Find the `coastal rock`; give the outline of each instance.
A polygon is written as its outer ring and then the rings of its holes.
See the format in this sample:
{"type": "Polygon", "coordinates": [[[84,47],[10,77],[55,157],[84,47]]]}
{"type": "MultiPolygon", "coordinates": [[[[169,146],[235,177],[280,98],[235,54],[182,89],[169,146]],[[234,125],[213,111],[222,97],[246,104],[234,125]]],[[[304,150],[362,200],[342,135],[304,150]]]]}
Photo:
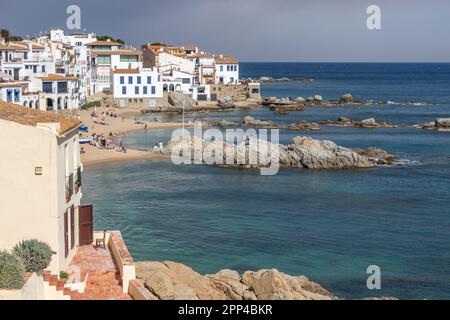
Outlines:
{"type": "Polygon", "coordinates": [[[242,277],[242,282],[254,292],[258,300],[329,300],[333,298],[333,295],[319,285],[311,282],[305,277],[301,278],[299,282],[297,279],[299,278],[290,276],[278,271],[277,269],[264,269],[255,272],[251,271],[245,272],[242,277]],[[306,287],[313,288],[317,292],[308,291],[306,287]]]}
{"type": "Polygon", "coordinates": [[[145,287],[153,294],[161,300],[219,300],[226,299],[226,295],[222,292],[216,289],[213,283],[207,278],[200,275],[185,265],[169,261],[161,262],[166,268],[161,267],[160,264],[152,262],[147,266],[148,262],[141,262],[136,270],[137,278],[145,279],[145,287]]]}
{"type": "Polygon", "coordinates": [[[343,126],[348,127],[371,128],[394,128],[398,127],[398,125],[392,124],[385,122],[377,122],[375,118],[370,118],[359,121],[350,120],[349,118],[344,117],[340,117],[337,121],[331,120],[320,121],[319,123],[322,124],[330,126],[343,126]]]}
{"type": "Polygon", "coordinates": [[[314,101],[318,102],[322,102],[323,101],[323,97],[319,95],[316,95],[313,97],[314,101]]]}
{"type": "Polygon", "coordinates": [[[370,158],[369,159],[369,160],[378,165],[391,165],[395,163],[395,156],[391,154],[380,148],[375,148],[371,147],[367,149],[353,148],[352,150],[362,156],[370,158]]]}
{"type": "Polygon", "coordinates": [[[316,283],[303,276],[294,277],[283,273],[275,269],[254,271],[247,271],[241,276],[236,271],[225,269],[215,274],[202,276],[186,266],[175,262],[166,261],[164,262],[139,262],[136,270],[138,279],[143,279],[145,287],[155,296],[159,299],[164,300],[259,300],[275,299],[292,300],[325,300],[334,299],[333,295],[316,283]]]}
{"type": "Polygon", "coordinates": [[[341,96],[340,101],[342,103],[347,103],[353,101],[353,96],[350,94],[345,94],[341,96]]]}
{"type": "Polygon", "coordinates": [[[232,128],[240,125],[236,122],[233,122],[225,120],[220,120],[222,121],[214,121],[209,123],[209,126],[213,127],[224,128],[232,128]]]}
{"type": "Polygon", "coordinates": [[[287,129],[293,131],[316,131],[320,130],[320,128],[319,124],[312,122],[314,123],[309,123],[303,120],[289,125],[288,125],[287,129]]]}
{"type": "Polygon", "coordinates": [[[435,122],[435,126],[438,128],[443,128],[450,129],[450,118],[437,118],[435,122]]]}
{"type": "Polygon", "coordinates": [[[205,141],[198,137],[180,136],[171,140],[163,151],[174,156],[192,160],[201,159],[204,164],[239,168],[263,168],[271,165],[274,156],[278,157],[279,167],[284,168],[338,169],[369,168],[380,163],[380,158],[370,156],[369,151],[359,152],[340,146],[329,140],[318,140],[307,137],[295,137],[292,144],[287,145],[277,144],[255,138],[251,136],[241,140],[242,143],[236,145],[221,141],[205,141]]]}
{"type": "Polygon", "coordinates": [[[274,128],[278,128],[278,124],[276,122],[268,120],[268,121],[255,120],[254,118],[250,116],[246,116],[243,121],[243,124],[247,126],[255,127],[274,128]]]}
{"type": "Polygon", "coordinates": [[[450,132],[450,118],[439,118],[434,121],[423,124],[418,125],[414,125],[414,127],[423,129],[428,130],[434,130],[441,131],[450,132]]]}
{"type": "Polygon", "coordinates": [[[231,108],[235,106],[235,104],[233,98],[229,96],[226,96],[219,98],[217,102],[217,105],[222,108],[231,108]]]}
{"type": "Polygon", "coordinates": [[[293,100],[297,103],[304,103],[306,100],[302,97],[297,97],[293,100]]]}
{"type": "Polygon", "coordinates": [[[176,108],[191,108],[195,106],[197,102],[190,97],[186,95],[181,93],[174,92],[168,94],[168,101],[170,105],[176,108]]]}
{"type": "Polygon", "coordinates": [[[273,78],[271,77],[265,76],[263,76],[259,78],[259,81],[262,82],[272,82],[273,80],[273,78]]]}

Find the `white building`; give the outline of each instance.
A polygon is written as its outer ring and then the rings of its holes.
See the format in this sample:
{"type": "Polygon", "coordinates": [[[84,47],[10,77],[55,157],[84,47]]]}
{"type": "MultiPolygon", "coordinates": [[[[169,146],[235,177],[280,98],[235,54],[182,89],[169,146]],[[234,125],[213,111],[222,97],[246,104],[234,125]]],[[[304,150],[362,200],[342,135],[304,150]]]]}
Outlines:
{"type": "Polygon", "coordinates": [[[80,204],[81,194],[81,169],[78,132],[78,128],[81,124],[78,120],[66,118],[58,115],[3,102],[0,102],[0,131],[2,132],[3,146],[9,152],[4,152],[0,158],[0,167],[3,171],[0,177],[0,194],[2,195],[0,203],[0,250],[10,250],[20,241],[28,239],[36,239],[47,242],[54,252],[49,268],[55,275],[66,268],[77,249],[79,244],[83,242],[82,230],[79,223],[83,213],[80,204]]]}
{"type": "Polygon", "coordinates": [[[116,98],[122,108],[128,103],[138,103],[150,106],[154,106],[155,99],[163,97],[163,87],[160,74],[158,72],[157,68],[145,68],[141,69],[137,68],[118,69],[118,68],[112,71],[112,92],[115,100],[116,98]]]}
{"type": "Polygon", "coordinates": [[[215,67],[215,84],[240,84],[239,71],[239,63],[234,57],[221,55],[214,57],[215,67]]]}
{"type": "Polygon", "coordinates": [[[46,111],[69,109],[79,109],[78,86],[78,77],[70,77],[62,75],[51,74],[43,77],[34,78],[30,87],[41,93],[39,97],[39,106],[41,110],[48,110],[46,111]]]}
{"type": "Polygon", "coordinates": [[[142,68],[142,51],[130,49],[119,49],[120,43],[107,40],[108,41],[97,41],[92,43],[88,43],[87,46],[91,48],[90,55],[91,53],[92,81],[92,93],[107,91],[112,91],[112,86],[111,82],[112,76],[112,70],[117,69],[131,69],[142,68]]]}

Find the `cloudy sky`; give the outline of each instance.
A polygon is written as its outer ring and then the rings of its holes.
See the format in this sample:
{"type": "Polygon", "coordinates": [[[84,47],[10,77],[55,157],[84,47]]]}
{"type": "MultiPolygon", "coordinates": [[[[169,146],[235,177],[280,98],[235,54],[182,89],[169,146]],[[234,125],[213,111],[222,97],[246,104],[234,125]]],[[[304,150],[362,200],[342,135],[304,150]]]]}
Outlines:
{"type": "Polygon", "coordinates": [[[73,3],[81,7],[81,32],[95,32],[99,34],[110,34],[136,46],[149,42],[162,42],[174,44],[197,44],[206,51],[214,53],[231,53],[242,61],[397,61],[401,62],[420,61],[450,61],[450,1],[446,0],[301,0],[104,0],[53,0],[7,1],[1,0],[0,5],[0,28],[7,28],[14,34],[24,36],[46,31],[53,27],[66,28],[66,8],[73,3]],[[366,23],[368,17],[367,6],[377,4],[381,9],[381,30],[368,30],[366,23]]]}

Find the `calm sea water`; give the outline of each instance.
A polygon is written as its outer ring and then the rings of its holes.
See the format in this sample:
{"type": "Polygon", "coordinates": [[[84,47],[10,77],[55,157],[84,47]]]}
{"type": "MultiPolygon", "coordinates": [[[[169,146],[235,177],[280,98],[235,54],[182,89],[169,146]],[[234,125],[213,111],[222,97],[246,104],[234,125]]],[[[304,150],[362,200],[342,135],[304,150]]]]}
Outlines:
{"type": "MultiPolygon", "coordinates": [[[[205,166],[175,166],[170,161],[162,160],[99,165],[86,168],[83,190],[83,201],[95,205],[95,228],[120,229],[135,260],[172,260],[188,264],[201,273],[212,273],[224,268],[244,270],[274,267],[293,275],[305,274],[339,296],[352,298],[387,295],[403,298],[450,298],[450,134],[409,128],[410,124],[431,121],[438,117],[450,117],[450,64],[327,64],[245,63],[241,68],[243,77],[311,77],[314,83],[276,83],[263,85],[263,96],[306,96],[318,94],[331,99],[349,92],[358,98],[421,103],[415,106],[394,104],[366,107],[342,107],[326,108],[314,107],[287,115],[276,115],[264,108],[251,110],[250,114],[259,119],[272,119],[286,124],[299,120],[317,121],[345,116],[354,119],[374,118],[405,125],[401,128],[372,130],[325,127],[319,132],[281,132],[281,142],[288,142],[296,135],[308,135],[332,140],[344,146],[381,147],[405,160],[404,165],[363,170],[331,171],[297,170],[283,170],[276,176],[262,176],[256,171],[214,168],[205,166]],[[374,292],[366,288],[366,268],[370,265],[379,265],[382,273],[382,289],[374,292]]],[[[128,133],[123,139],[129,147],[151,148],[155,142],[169,140],[171,130],[128,133]]],[[[190,118],[241,120],[249,111],[237,111],[186,116],[190,118]]],[[[179,120],[179,116],[166,116],[171,120],[179,120]]]]}

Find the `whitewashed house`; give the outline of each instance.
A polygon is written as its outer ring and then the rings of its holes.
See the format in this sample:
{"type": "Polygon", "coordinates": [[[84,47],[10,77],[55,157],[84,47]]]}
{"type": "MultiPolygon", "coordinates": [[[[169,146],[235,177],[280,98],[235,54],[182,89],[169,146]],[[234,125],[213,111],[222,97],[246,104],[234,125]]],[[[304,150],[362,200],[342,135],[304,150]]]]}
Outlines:
{"type": "Polygon", "coordinates": [[[220,56],[214,56],[215,68],[215,84],[240,84],[239,71],[239,62],[234,58],[230,56],[218,55],[220,56]]]}
{"type": "Polygon", "coordinates": [[[34,89],[32,92],[40,92],[39,99],[39,106],[40,110],[55,111],[66,109],[79,109],[78,86],[78,77],[72,77],[56,74],[49,74],[48,76],[33,78],[30,87],[34,89]]]}
{"type": "Polygon", "coordinates": [[[163,85],[161,80],[161,76],[158,72],[157,68],[134,68],[120,69],[118,68],[112,71],[112,91],[114,98],[122,108],[129,104],[139,104],[143,106],[155,107],[156,99],[163,97],[163,85]]]}

